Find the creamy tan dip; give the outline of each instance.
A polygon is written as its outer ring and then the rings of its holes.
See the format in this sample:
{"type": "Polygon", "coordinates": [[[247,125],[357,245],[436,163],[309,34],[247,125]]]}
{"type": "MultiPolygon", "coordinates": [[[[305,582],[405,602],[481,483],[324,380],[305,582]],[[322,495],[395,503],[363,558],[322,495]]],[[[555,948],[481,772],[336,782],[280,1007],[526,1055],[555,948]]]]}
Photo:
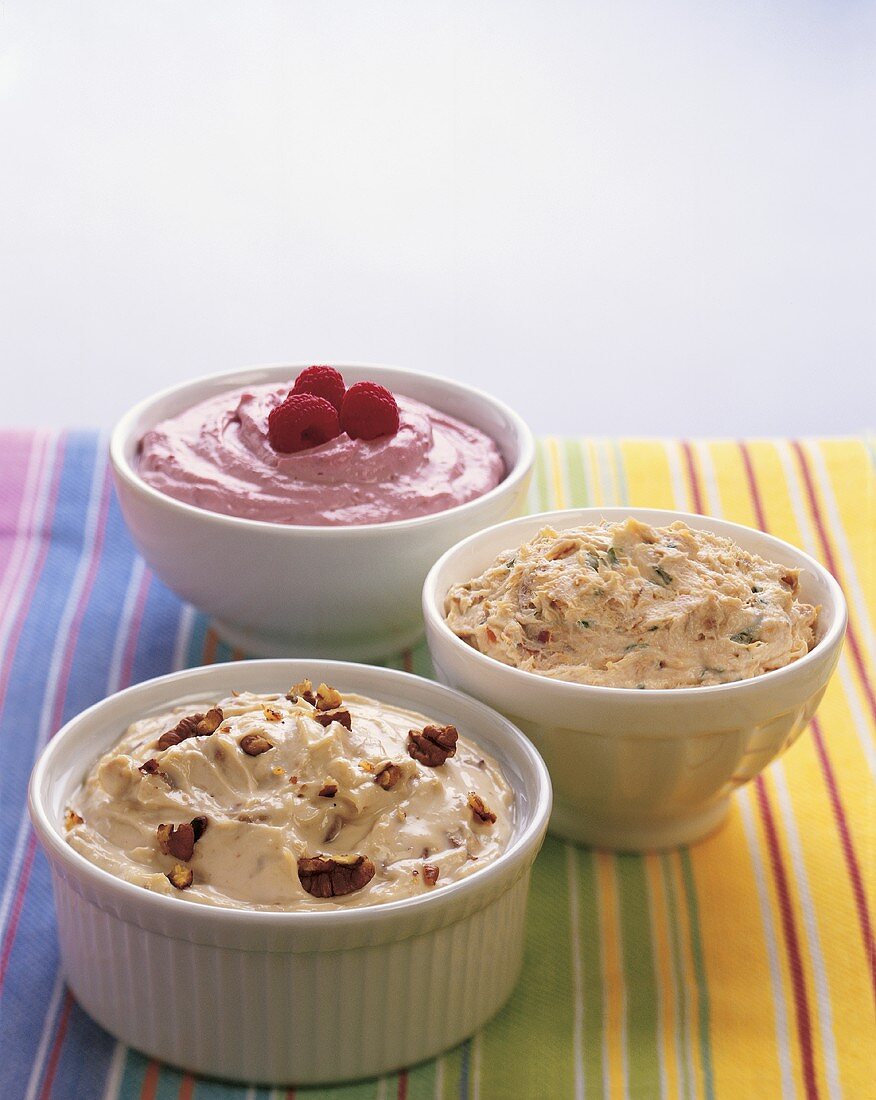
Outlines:
{"type": "Polygon", "coordinates": [[[507,847],[513,824],[513,794],[496,763],[453,728],[433,724],[423,716],[356,695],[338,696],[333,690],[304,683],[287,696],[244,693],[146,718],[132,725],[118,745],[100,759],[72,800],[65,821],[68,842],[86,858],[118,877],[156,892],[208,904],[258,910],[317,910],[384,903],[433,891],[467,876],[495,859],[507,847]]]}
{"type": "Polygon", "coordinates": [[[747,679],[784,666],[806,654],[814,646],[817,609],[797,599],[799,571],[769,562],[714,533],[691,530],[682,522],[654,529],[631,518],[622,523],[594,525],[558,532],[548,527],[516,550],[505,552],[480,576],[450,588],[445,605],[448,625],[461,638],[486,655],[529,672],[579,683],[630,688],[671,688],[712,685],[747,679]]]}

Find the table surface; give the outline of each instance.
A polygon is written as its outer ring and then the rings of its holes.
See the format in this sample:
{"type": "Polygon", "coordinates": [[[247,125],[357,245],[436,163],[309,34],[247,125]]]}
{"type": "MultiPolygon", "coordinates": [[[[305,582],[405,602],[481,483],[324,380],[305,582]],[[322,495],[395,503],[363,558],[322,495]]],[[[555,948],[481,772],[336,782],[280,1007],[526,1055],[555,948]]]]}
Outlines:
{"type": "MultiPolygon", "coordinates": [[[[380,1080],[314,1092],[319,1097],[700,1097],[864,1097],[876,1076],[875,974],[873,942],[876,727],[872,639],[874,492],[873,456],[864,440],[711,442],[552,440],[541,441],[530,507],[626,504],[703,511],[762,527],[805,548],[835,572],[850,601],[850,626],[845,650],[816,720],[788,754],[737,795],[728,823],[716,835],[687,851],[643,856],[599,853],[549,838],[534,868],[523,979],[504,1011],[476,1037],[435,1061],[380,1080]]],[[[181,603],[148,573],[129,542],[108,478],[104,442],[90,434],[0,433],[0,1007],[0,1094],[5,1098],[266,1098],[271,1092],[197,1080],[117,1044],[76,1006],[59,971],[49,873],[24,813],[26,779],[37,751],[64,721],[108,692],[174,668],[233,658],[202,617],[181,603]]],[[[429,656],[421,646],[391,662],[429,676],[429,656]]]]}

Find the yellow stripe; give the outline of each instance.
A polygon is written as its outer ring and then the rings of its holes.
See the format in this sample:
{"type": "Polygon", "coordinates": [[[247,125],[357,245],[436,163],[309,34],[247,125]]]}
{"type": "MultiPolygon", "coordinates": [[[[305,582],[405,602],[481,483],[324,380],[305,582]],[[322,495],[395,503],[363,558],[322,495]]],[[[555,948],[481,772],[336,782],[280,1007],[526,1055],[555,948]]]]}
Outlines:
{"type": "Polygon", "coordinates": [[[688,1008],[687,1016],[690,1040],[688,1055],[692,1063],[693,1079],[691,1083],[694,1097],[703,1095],[703,1075],[700,1054],[699,1020],[698,1016],[699,998],[695,972],[695,965],[691,948],[691,933],[688,908],[686,903],[680,856],[677,851],[669,854],[669,863],[672,886],[677,900],[676,911],[679,926],[682,951],[680,966],[684,987],[683,994],[687,1000],[688,1008]]]}
{"type": "Polygon", "coordinates": [[[625,1054],[623,1037],[624,997],[623,992],[625,984],[617,900],[617,881],[614,855],[606,852],[594,852],[599,896],[599,913],[604,991],[603,1030],[605,1072],[605,1096],[624,1098],[626,1092],[625,1054]]]}
{"type": "Polygon", "coordinates": [[[666,1096],[673,1097],[680,1095],[680,1067],[678,1061],[677,1039],[680,1022],[678,1013],[677,992],[673,988],[673,977],[668,914],[659,857],[652,854],[643,856],[649,891],[649,908],[660,1004],[659,1008],[660,1028],[659,1038],[665,1075],[666,1096]]]}
{"type": "Polygon", "coordinates": [[[565,490],[561,459],[558,442],[554,437],[548,441],[548,448],[551,476],[551,483],[553,491],[553,507],[558,509],[567,507],[567,494],[565,490]]]}
{"type": "Polygon", "coordinates": [[[675,503],[667,457],[663,443],[659,441],[622,441],[621,446],[629,489],[629,502],[631,507],[646,508],[671,508],[683,507],[683,502],[675,503]]]}

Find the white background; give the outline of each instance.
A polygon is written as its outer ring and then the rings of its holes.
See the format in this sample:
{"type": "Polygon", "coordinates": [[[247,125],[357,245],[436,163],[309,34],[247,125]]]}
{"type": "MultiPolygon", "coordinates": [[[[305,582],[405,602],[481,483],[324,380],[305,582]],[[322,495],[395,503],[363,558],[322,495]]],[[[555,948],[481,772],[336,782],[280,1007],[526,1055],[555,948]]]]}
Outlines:
{"type": "Polygon", "coordinates": [[[176,380],[263,360],[381,361],[434,371],[474,382],[504,396],[542,433],[719,435],[853,432],[872,424],[876,351],[876,4],[852,2],[581,2],[476,3],[165,0],[4,0],[0,10],[0,424],[109,424],[132,401],[176,380]]]}

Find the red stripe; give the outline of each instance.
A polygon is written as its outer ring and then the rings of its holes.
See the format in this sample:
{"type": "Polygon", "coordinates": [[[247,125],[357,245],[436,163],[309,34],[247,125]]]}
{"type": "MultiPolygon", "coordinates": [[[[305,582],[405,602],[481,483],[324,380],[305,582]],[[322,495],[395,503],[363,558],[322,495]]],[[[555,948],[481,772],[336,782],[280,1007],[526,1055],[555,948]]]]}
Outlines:
{"type": "Polygon", "coordinates": [[[759,775],[755,781],[758,803],[765,826],[772,870],[776,884],[783,929],[788,953],[797,1013],[797,1027],[803,1062],[804,1079],[807,1097],[814,1098],[819,1096],[815,1073],[811,1023],[799,942],[787,878],[781,853],[774,818],[763,778],[759,775]]]}
{"type": "Polygon", "coordinates": [[[142,1083],[140,1100],[155,1100],[160,1072],[160,1064],[154,1060],[150,1060],[142,1083]]]}
{"type": "Polygon", "coordinates": [[[865,890],[859,864],[852,840],[845,812],[842,804],[836,779],[827,752],[823,736],[818,719],[812,718],[812,731],[818,757],[826,783],[854,896],[866,954],[868,959],[872,987],[876,999],[876,943],[865,890]]]}
{"type": "MultiPolygon", "coordinates": [[[[2,989],[8,967],[25,898],[25,891],[20,889],[16,893],[8,925],[2,955],[0,959],[0,991],[2,989]]],[[[23,879],[25,883],[29,877],[36,850],[36,838],[34,833],[30,831],[21,873],[23,879]]]]}
{"type": "Polygon", "coordinates": [[[178,1100],[191,1100],[194,1093],[195,1081],[191,1074],[185,1074],[182,1079],[178,1095],[178,1100]]]}
{"type": "MultiPolygon", "coordinates": [[[[811,726],[818,760],[831,803],[850,880],[870,970],[871,980],[876,998],[876,947],[874,943],[873,928],[858,861],[836,779],[817,718],[813,718],[811,726]]],[[[740,443],[758,523],[766,531],[767,525],[754,471],[745,444],[740,443]]],[[[814,503],[810,496],[810,505],[814,503]]]]}
{"type": "Polygon", "coordinates": [[[399,1073],[398,1081],[397,1100],[407,1100],[408,1092],[408,1075],[406,1070],[399,1073]]]}
{"type": "Polygon", "coordinates": [[[696,469],[691,445],[689,440],[682,440],[682,448],[685,460],[688,482],[694,505],[695,512],[699,514],[704,514],[705,510],[703,498],[696,469]]]}
{"type": "MultiPolygon", "coordinates": [[[[827,565],[834,577],[839,578],[839,571],[827,535],[807,458],[799,441],[793,440],[791,445],[801,470],[810,509],[819,537],[827,565]]],[[[866,668],[858,638],[850,618],[847,629],[847,638],[852,657],[868,700],[872,716],[876,722],[876,696],[866,668]]]]}
{"type": "Polygon", "coordinates": [[[413,671],[413,657],[411,649],[406,649],[402,655],[402,660],[403,670],[409,673],[413,671]]]}
{"type": "Polygon", "coordinates": [[[46,1100],[50,1097],[57,1068],[73,1002],[72,996],[68,989],[65,993],[62,1010],[60,1014],[54,1044],[47,1064],[40,1094],[40,1100],[46,1100]]]}
{"type": "MultiPolygon", "coordinates": [[[[773,814],[763,778],[759,775],[755,781],[758,804],[767,836],[772,872],[776,884],[795,1001],[798,1038],[801,1050],[806,1093],[810,1100],[818,1096],[812,1039],[812,1026],[798,937],[784,863],[779,845],[773,814]]],[[[739,443],[746,472],[750,494],[758,524],[762,529],[766,529],[766,520],[750,457],[745,444],[739,443]]],[[[695,465],[691,462],[688,467],[689,477],[696,478],[695,465]]]]}
{"type": "Polygon", "coordinates": [[[6,694],[19,639],[28,615],[31,603],[43,569],[51,541],[46,535],[54,518],[57,503],[64,453],[64,439],[59,442],[46,509],[38,537],[42,538],[42,545],[32,572],[8,641],[5,659],[0,670],[0,712],[4,706],[6,694]]]}

